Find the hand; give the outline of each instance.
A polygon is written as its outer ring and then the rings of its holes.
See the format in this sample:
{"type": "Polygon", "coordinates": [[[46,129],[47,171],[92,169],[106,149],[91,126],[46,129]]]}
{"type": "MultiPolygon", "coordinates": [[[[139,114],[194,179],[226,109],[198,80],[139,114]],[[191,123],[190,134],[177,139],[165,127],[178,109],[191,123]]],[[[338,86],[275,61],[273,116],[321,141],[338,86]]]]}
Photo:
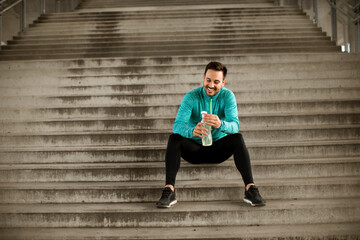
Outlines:
{"type": "Polygon", "coordinates": [[[217,115],[211,114],[205,114],[204,119],[203,117],[205,124],[206,124],[211,126],[215,128],[220,128],[221,124],[221,121],[217,115]]]}
{"type": "Polygon", "coordinates": [[[200,122],[196,125],[196,126],[193,131],[193,136],[196,137],[204,138],[205,135],[208,135],[207,131],[209,130],[204,127],[205,124],[200,122]]]}

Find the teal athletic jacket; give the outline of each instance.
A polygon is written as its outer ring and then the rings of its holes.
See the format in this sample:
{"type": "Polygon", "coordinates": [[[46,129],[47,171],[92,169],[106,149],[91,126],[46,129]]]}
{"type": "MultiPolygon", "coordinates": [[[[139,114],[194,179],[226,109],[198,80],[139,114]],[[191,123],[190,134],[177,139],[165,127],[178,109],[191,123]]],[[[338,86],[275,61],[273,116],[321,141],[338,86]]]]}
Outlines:
{"type": "Polygon", "coordinates": [[[219,92],[219,93],[212,97],[207,96],[203,87],[199,87],[189,92],[184,96],[177,114],[173,128],[173,132],[179,134],[184,137],[192,139],[201,145],[201,138],[193,136],[193,131],[195,127],[202,119],[201,111],[205,111],[209,114],[214,114],[218,116],[221,121],[221,127],[218,129],[212,128],[212,137],[214,142],[224,137],[229,134],[239,133],[239,125],[237,105],[235,96],[232,91],[223,87],[219,92]]]}

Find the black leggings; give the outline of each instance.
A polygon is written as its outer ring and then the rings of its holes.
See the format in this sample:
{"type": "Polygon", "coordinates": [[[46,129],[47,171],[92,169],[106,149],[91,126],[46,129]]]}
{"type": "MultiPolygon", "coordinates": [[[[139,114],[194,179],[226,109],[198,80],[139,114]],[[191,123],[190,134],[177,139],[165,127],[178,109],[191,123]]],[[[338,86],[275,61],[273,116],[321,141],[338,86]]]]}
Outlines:
{"type": "Polygon", "coordinates": [[[192,164],[212,163],[217,164],[223,162],[234,155],[235,164],[242,176],[245,186],[250,183],[253,183],[253,179],[252,174],[249,154],[242,136],[240,133],[228,135],[216,141],[210,146],[205,147],[190,139],[183,137],[178,134],[171,134],[169,138],[165,159],[166,163],[166,185],[171,185],[175,186],[175,181],[178,170],[179,170],[181,157],[188,162],[192,164]]]}

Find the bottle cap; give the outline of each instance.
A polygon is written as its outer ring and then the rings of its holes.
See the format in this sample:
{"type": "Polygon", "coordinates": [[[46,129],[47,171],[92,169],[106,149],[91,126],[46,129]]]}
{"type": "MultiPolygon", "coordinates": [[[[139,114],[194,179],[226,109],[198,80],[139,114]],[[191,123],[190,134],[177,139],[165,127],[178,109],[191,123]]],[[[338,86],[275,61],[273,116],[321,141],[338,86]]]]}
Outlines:
{"type": "Polygon", "coordinates": [[[207,111],[201,111],[201,113],[202,115],[207,114],[207,111]]]}

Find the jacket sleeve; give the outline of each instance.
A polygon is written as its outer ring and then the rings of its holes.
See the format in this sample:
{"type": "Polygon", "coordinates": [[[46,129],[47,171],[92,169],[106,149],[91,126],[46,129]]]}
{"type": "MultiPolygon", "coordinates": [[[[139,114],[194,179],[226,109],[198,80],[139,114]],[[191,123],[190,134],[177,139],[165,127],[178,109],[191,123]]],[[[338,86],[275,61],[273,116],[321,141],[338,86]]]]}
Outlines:
{"type": "Polygon", "coordinates": [[[230,91],[229,91],[226,96],[224,114],[225,112],[225,119],[221,119],[221,123],[220,130],[221,131],[227,134],[231,134],[238,133],[239,131],[239,123],[237,105],[236,99],[234,94],[230,91]]]}
{"type": "Polygon", "coordinates": [[[192,138],[193,136],[193,131],[195,127],[196,126],[192,124],[190,120],[192,112],[193,106],[192,104],[193,100],[191,93],[187,93],[184,97],[181,104],[176,117],[175,122],[173,126],[173,132],[179,134],[184,137],[188,138],[192,138]]]}

